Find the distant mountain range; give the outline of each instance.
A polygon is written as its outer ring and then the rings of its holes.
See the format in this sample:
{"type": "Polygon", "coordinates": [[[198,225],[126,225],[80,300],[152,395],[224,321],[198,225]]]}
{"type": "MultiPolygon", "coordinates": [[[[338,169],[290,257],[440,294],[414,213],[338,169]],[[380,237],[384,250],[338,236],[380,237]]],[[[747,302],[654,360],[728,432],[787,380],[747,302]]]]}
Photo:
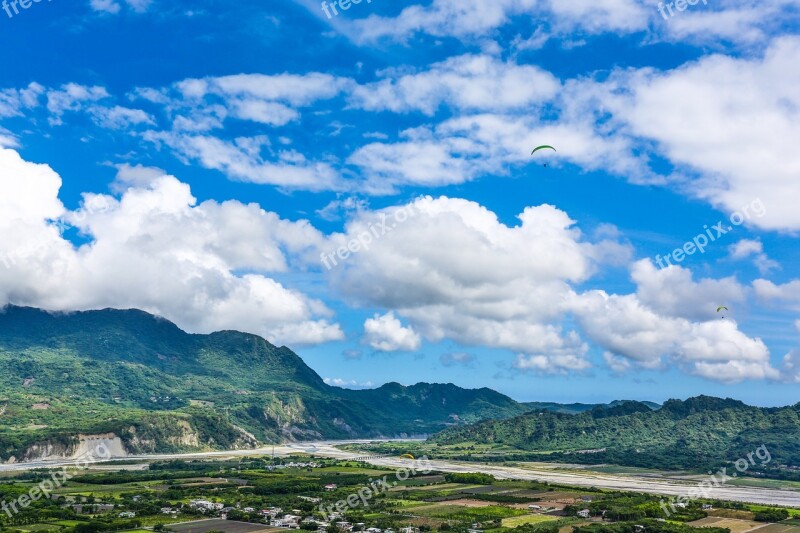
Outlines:
{"type": "Polygon", "coordinates": [[[586,457],[576,451],[604,449],[591,456],[592,462],[614,462],[620,464],[652,464],[653,457],[659,457],[660,464],[680,467],[691,463],[687,458],[721,458],[748,452],[754,443],[771,445],[780,457],[799,458],[798,406],[780,409],[759,409],[731,400],[699,398],[664,403],[619,401],[606,404],[521,403],[488,388],[469,390],[450,384],[385,385],[372,390],[352,390],[329,386],[290,349],[276,346],[257,336],[228,330],[206,335],[187,334],[171,322],[137,310],[106,310],[55,314],[37,309],[10,306],[0,311],[0,461],[20,461],[73,453],[89,435],[113,439],[130,453],[174,452],[251,447],[276,441],[427,436],[446,430],[433,438],[442,442],[497,442],[532,451],[555,451],[574,463],[586,457]]]}
{"type": "MultiPolygon", "coordinates": [[[[606,404],[587,404],[581,403],[563,404],[548,402],[526,402],[522,404],[530,410],[537,411],[542,410],[565,414],[579,414],[600,407],[611,408],[627,402],[627,400],[619,400],[606,404]]],[[[659,409],[662,405],[652,402],[640,402],[654,410],[659,409]]]]}
{"type": "Polygon", "coordinates": [[[466,390],[450,384],[419,384],[407,387],[393,382],[376,389],[355,391],[329,386],[290,349],[273,345],[258,336],[231,331],[202,335],[187,334],[170,322],[138,310],[109,310],[68,313],[51,313],[36,309],[8,306],[0,314],[0,460],[20,460],[73,451],[79,435],[114,434],[129,452],[139,453],[246,447],[275,441],[427,435],[452,425],[519,415],[529,408],[491,389],[466,390]]]}
{"type": "Polygon", "coordinates": [[[757,449],[763,447],[761,454],[770,457],[765,466],[759,458],[747,468],[748,472],[768,473],[772,477],[800,478],[800,403],[783,408],[761,408],[749,406],[737,400],[701,396],[684,400],[670,400],[654,410],[654,404],[631,401],[593,407],[577,414],[541,410],[502,420],[493,420],[447,429],[432,437],[432,441],[440,444],[491,443],[520,450],[503,457],[513,460],[547,460],[563,462],[597,464],[606,463],[642,467],[676,469],[687,468],[704,469],[733,463],[755,453],[757,449]]]}

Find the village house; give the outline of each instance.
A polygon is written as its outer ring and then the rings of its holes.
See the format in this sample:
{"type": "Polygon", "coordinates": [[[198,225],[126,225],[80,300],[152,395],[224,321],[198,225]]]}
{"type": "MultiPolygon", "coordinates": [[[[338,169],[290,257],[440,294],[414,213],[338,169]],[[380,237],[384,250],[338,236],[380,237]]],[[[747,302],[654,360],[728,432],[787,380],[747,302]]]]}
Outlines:
{"type": "Polygon", "coordinates": [[[577,512],[577,516],[583,518],[589,518],[591,514],[590,510],[589,509],[585,509],[577,512]]]}
{"type": "Polygon", "coordinates": [[[299,524],[301,517],[297,515],[287,514],[282,517],[283,518],[273,520],[270,524],[276,527],[280,527],[294,529],[299,529],[299,524]]]}

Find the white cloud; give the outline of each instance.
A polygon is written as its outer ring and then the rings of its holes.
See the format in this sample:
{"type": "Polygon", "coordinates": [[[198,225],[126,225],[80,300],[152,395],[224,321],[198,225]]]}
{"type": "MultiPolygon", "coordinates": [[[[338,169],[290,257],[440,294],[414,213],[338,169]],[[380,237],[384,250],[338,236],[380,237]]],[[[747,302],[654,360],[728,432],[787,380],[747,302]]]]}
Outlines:
{"type": "Polygon", "coordinates": [[[526,48],[539,49],[548,38],[561,37],[563,42],[570,42],[570,37],[610,33],[622,36],[648,32],[650,41],[663,40],[707,45],[712,44],[730,43],[736,46],[750,47],[761,44],[772,35],[783,33],[798,21],[796,0],[764,0],[756,4],[751,0],[724,0],[692,7],[665,20],[659,12],[656,4],[641,0],[598,0],[590,2],[582,0],[499,0],[489,3],[478,0],[435,0],[425,5],[410,5],[393,17],[370,16],[337,27],[359,43],[367,43],[386,38],[404,42],[419,33],[439,37],[452,37],[462,40],[479,40],[493,36],[519,19],[536,21],[540,28],[526,48]]]}
{"type": "Polygon", "coordinates": [[[146,125],[155,125],[155,121],[153,117],[142,110],[127,108],[119,106],[110,107],[92,106],[88,110],[97,124],[102,127],[109,129],[126,129],[132,126],[145,124],[146,125]]]}
{"type": "Polygon", "coordinates": [[[645,305],[664,316],[680,317],[692,320],[710,320],[716,318],[716,310],[718,306],[744,302],[747,296],[745,287],[732,277],[720,279],[703,279],[696,282],[690,270],[677,266],[658,269],[648,260],[640,260],[631,267],[631,276],[637,287],[637,297],[645,305]]]}
{"type": "MultiPolygon", "coordinates": [[[[613,231],[599,231],[600,242],[588,241],[564,212],[547,205],[526,208],[513,228],[500,222],[494,213],[475,203],[460,199],[423,197],[412,203],[415,216],[396,226],[330,271],[332,286],[346,299],[362,306],[388,309],[398,328],[403,318],[416,334],[433,343],[448,339],[465,346],[484,346],[518,353],[514,368],[545,373],[583,372],[593,366],[589,356],[590,341],[610,354],[605,361],[617,372],[634,367],[657,369],[671,363],[688,373],[725,381],[776,378],[765,343],[742,334],[732,320],[717,320],[714,307],[701,299],[725,296],[727,302],[742,297],[743,289],[732,279],[694,281],[688,271],[657,272],[646,260],[633,265],[632,273],[648,306],[636,295],[609,295],[602,291],[576,292],[575,286],[589,281],[603,260],[610,261],[607,249],[616,246],[625,251],[613,231]],[[657,293],[670,283],[675,283],[685,300],[676,302],[657,293]],[[714,320],[695,322],[686,317],[714,320]],[[574,322],[578,329],[565,327],[574,322]]],[[[333,250],[375,226],[384,212],[363,211],[347,224],[345,234],[332,234],[326,247],[333,250]]]]}
{"type": "Polygon", "coordinates": [[[165,145],[173,149],[180,158],[186,162],[195,161],[205,168],[219,170],[233,180],[262,184],[274,185],[286,189],[299,189],[315,191],[328,190],[341,190],[345,188],[337,171],[328,163],[309,161],[300,153],[292,149],[271,150],[273,157],[270,161],[261,154],[271,145],[266,137],[238,138],[231,142],[213,136],[151,131],[143,134],[143,138],[159,146],[165,145]]]}
{"type": "Polygon", "coordinates": [[[39,84],[34,82],[29,84],[27,88],[23,89],[6,89],[0,90],[0,118],[3,118],[22,115],[22,110],[32,108],[39,105],[39,98],[45,91],[44,87],[39,84]]]}
{"type": "Polygon", "coordinates": [[[800,279],[795,279],[783,284],[777,284],[771,281],[763,279],[758,279],[753,282],[753,287],[757,296],[763,300],[777,302],[785,304],[787,308],[794,310],[800,310],[800,279]]]}
{"type": "MultiPolygon", "coordinates": [[[[738,330],[736,323],[730,320],[718,320],[696,323],[685,319],[660,316],[645,306],[633,295],[621,296],[607,294],[603,291],[592,291],[575,297],[572,303],[574,313],[580,326],[587,336],[613,356],[625,358],[632,363],[645,368],[660,368],[667,364],[675,364],[684,371],[709,379],[732,383],[748,379],[778,379],[779,373],[771,366],[769,351],[761,339],[751,339],[738,330]]],[[[618,366],[619,360],[614,358],[613,362],[618,366]]]]}
{"type": "Polygon", "coordinates": [[[800,384],[800,350],[792,350],[791,352],[787,353],[783,360],[783,367],[782,367],[784,378],[787,382],[800,384]]]}
{"type": "Polygon", "coordinates": [[[386,352],[399,351],[415,351],[419,349],[421,345],[421,337],[410,327],[403,327],[402,323],[391,312],[381,316],[376,314],[374,318],[366,320],[364,324],[364,341],[374,349],[386,352]]]}
{"type": "Polygon", "coordinates": [[[681,15],[669,18],[664,24],[659,26],[663,33],[664,38],[675,41],[689,40],[696,44],[713,44],[717,45],[721,42],[730,42],[744,47],[757,45],[768,40],[771,36],[782,33],[782,24],[788,27],[797,20],[796,0],[763,0],[756,3],[751,0],[726,0],[722,2],[705,2],[701,9],[692,8],[691,12],[685,12],[681,15]]]}
{"type": "Polygon", "coordinates": [[[67,111],[74,112],[82,110],[85,104],[100,101],[110,96],[104,87],[94,86],[90,87],[73,83],[68,83],[58,90],[54,89],[48,90],[46,94],[47,98],[47,108],[51,115],[49,120],[52,125],[62,125],[62,115],[67,111]]]}
{"type": "Polygon", "coordinates": [[[753,262],[763,276],[773,270],[781,267],[777,262],[770,259],[763,251],[763,245],[761,241],[757,239],[743,239],[729,247],[729,254],[732,259],[740,260],[753,256],[753,262]]]}
{"type": "MultiPolygon", "coordinates": [[[[117,0],[90,0],[90,7],[95,11],[110,14],[117,14],[122,10],[122,5],[117,0]]],[[[154,0],[125,0],[125,4],[136,13],[143,13],[147,11],[152,4],[154,0]]]]}
{"type": "Polygon", "coordinates": [[[585,353],[589,347],[578,342],[581,346],[575,350],[575,355],[567,353],[563,354],[535,355],[518,355],[513,366],[520,370],[534,370],[544,374],[564,374],[585,371],[593,366],[585,357],[585,353]]]}
{"type": "Polygon", "coordinates": [[[188,79],[175,83],[171,89],[137,89],[131,96],[167,104],[168,111],[176,116],[174,127],[181,129],[204,131],[221,127],[226,117],[278,127],[300,119],[299,109],[337,96],[354,85],[352,80],[325,74],[312,72],[304,75],[282,74],[273,75],[255,74],[245,74],[197,79],[188,79]]]}
{"type": "Polygon", "coordinates": [[[604,360],[613,373],[620,375],[625,374],[630,371],[633,367],[631,360],[624,358],[626,357],[617,356],[609,352],[604,352],[603,357],[604,360]]]}
{"type": "Polygon", "coordinates": [[[119,12],[121,8],[118,2],[114,0],[90,0],[90,5],[93,10],[106,13],[115,14],[119,12]]]}
{"type": "Polygon", "coordinates": [[[346,216],[350,216],[354,213],[367,209],[369,205],[366,200],[352,196],[348,196],[341,199],[333,200],[321,209],[317,210],[315,213],[325,220],[330,221],[339,220],[346,216]]]}
{"type": "Polygon", "coordinates": [[[127,164],[119,164],[114,166],[118,171],[116,176],[110,187],[113,192],[118,193],[123,193],[129,188],[148,188],[158,179],[168,174],[161,169],[153,167],[146,167],[142,165],[133,165],[127,164]]]}
{"type": "Polygon", "coordinates": [[[498,111],[523,108],[543,103],[553,98],[560,87],[558,80],[551,74],[533,66],[504,63],[491,56],[464,55],[450,58],[443,62],[432,65],[421,73],[389,76],[380,81],[359,86],[354,89],[351,98],[352,105],[372,111],[383,110],[402,112],[417,110],[432,116],[441,105],[445,104],[463,111],[480,111],[485,110],[498,111]]]}
{"type": "Polygon", "coordinates": [[[556,165],[562,160],[580,165],[588,170],[605,169],[627,176],[639,176],[647,173],[641,162],[631,155],[631,143],[623,138],[605,137],[594,131],[595,126],[590,114],[580,118],[566,117],[565,121],[556,124],[544,123],[534,115],[520,117],[485,113],[480,115],[461,116],[443,121],[433,128],[421,127],[402,132],[403,141],[394,143],[371,143],[356,150],[347,162],[361,168],[367,183],[366,190],[375,193],[385,193],[405,184],[439,186],[465,182],[487,174],[496,175],[508,174],[509,165],[527,165],[531,163],[531,147],[541,145],[544,139],[559,139],[557,154],[543,154],[544,160],[556,165]]]}
{"type": "MultiPolygon", "coordinates": [[[[369,247],[331,271],[333,285],[347,297],[367,305],[391,309],[411,322],[416,332],[434,342],[449,338],[462,344],[502,348],[529,355],[582,355],[587,350],[573,332],[564,333],[558,323],[563,311],[563,300],[569,289],[567,282],[586,280],[595,267],[590,258],[594,244],[579,242],[580,234],[565,213],[547,205],[524,210],[518,227],[504,226],[494,214],[474,202],[458,199],[427,197],[413,203],[415,216],[396,226],[369,247]]],[[[381,212],[365,212],[348,223],[345,235],[333,235],[328,246],[333,249],[379,224],[381,212]]]]}
{"type": "Polygon", "coordinates": [[[306,222],[289,222],[252,204],[208,201],[198,205],[187,186],[170,175],[152,179],[147,187],[129,188],[119,199],[104,195],[84,194],[84,206],[76,212],[66,211],[57,196],[62,180],[47,166],[24,162],[14,150],[1,150],[0,155],[0,229],[5,237],[0,247],[0,304],[12,303],[54,310],[91,309],[109,307],[142,309],[164,316],[191,332],[237,329],[259,334],[275,342],[298,344],[320,343],[344,338],[339,326],[329,321],[333,313],[322,303],[259,273],[288,271],[291,261],[305,262],[322,241],[322,236],[306,222]],[[54,219],[63,219],[87,236],[89,242],[77,248],[61,237],[54,219]]]}
{"type": "Polygon", "coordinates": [[[417,33],[424,33],[438,37],[475,38],[486,36],[509,23],[515,17],[524,17],[547,22],[562,33],[577,31],[600,33],[609,31],[626,33],[646,29],[648,21],[648,10],[637,0],[599,0],[592,2],[577,0],[497,0],[493,2],[483,2],[479,0],[434,0],[428,6],[414,5],[404,8],[397,17],[381,17],[373,15],[356,21],[352,25],[357,41],[368,42],[383,38],[390,38],[403,41],[417,33]]]}
{"type": "Polygon", "coordinates": [[[360,390],[365,389],[371,389],[377,387],[374,383],[370,381],[363,382],[359,382],[355,380],[349,380],[338,378],[328,378],[324,378],[324,382],[329,385],[336,387],[360,390]]]}
{"type": "Polygon", "coordinates": [[[732,213],[760,201],[763,213],[752,209],[747,223],[764,229],[791,230],[800,228],[800,212],[792,200],[800,193],[797,177],[800,172],[800,155],[792,139],[800,138],[800,93],[796,89],[800,81],[800,71],[794,67],[800,57],[800,37],[788,37],[775,40],[761,58],[734,58],[715,54],[671,71],[639,70],[620,82],[631,96],[607,95],[603,100],[632,135],[645,138],[657,144],[661,152],[691,175],[699,175],[684,186],[696,196],[727,212],[732,213]]]}

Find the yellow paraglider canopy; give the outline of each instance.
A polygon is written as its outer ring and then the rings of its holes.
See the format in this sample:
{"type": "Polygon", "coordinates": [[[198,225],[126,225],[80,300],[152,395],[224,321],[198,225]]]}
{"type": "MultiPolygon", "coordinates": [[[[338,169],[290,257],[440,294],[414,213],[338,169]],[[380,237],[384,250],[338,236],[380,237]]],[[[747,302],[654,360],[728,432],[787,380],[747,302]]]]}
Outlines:
{"type": "Polygon", "coordinates": [[[416,458],[412,455],[407,453],[408,454],[405,454],[401,455],[401,458],[406,458],[414,460],[416,458]]]}

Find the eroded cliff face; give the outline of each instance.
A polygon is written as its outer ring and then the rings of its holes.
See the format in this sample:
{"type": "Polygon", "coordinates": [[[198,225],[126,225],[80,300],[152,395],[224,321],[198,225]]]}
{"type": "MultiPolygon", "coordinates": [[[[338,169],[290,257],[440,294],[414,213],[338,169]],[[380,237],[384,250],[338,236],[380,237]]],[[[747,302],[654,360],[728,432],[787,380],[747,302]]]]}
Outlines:
{"type": "Polygon", "coordinates": [[[277,395],[273,395],[270,402],[266,405],[263,414],[268,423],[276,427],[279,438],[289,441],[308,440],[318,439],[322,437],[321,433],[312,427],[317,426],[314,418],[309,414],[303,401],[299,396],[292,395],[284,399],[280,399],[277,395]]]}
{"type": "Polygon", "coordinates": [[[7,463],[82,460],[91,462],[146,454],[203,451],[225,448],[246,449],[257,447],[259,443],[256,437],[244,429],[234,425],[228,426],[230,437],[223,443],[219,442],[208,431],[204,433],[197,428],[190,418],[175,418],[166,423],[141,424],[124,427],[118,431],[101,434],[79,434],[42,440],[30,445],[21,452],[13,453],[5,459],[7,463]]]}
{"type": "Polygon", "coordinates": [[[129,455],[121,439],[113,433],[90,435],[79,434],[61,441],[46,440],[29,446],[23,453],[11,457],[6,461],[9,463],[28,462],[51,461],[93,458],[100,460],[112,458],[126,457],[129,455]]]}

